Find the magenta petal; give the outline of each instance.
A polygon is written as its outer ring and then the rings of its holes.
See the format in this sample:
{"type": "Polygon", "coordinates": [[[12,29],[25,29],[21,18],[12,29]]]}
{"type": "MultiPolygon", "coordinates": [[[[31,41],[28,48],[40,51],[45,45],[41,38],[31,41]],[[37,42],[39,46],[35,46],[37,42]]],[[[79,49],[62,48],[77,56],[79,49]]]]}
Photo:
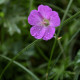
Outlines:
{"type": "Polygon", "coordinates": [[[41,39],[43,36],[45,32],[45,28],[42,26],[34,26],[32,27],[31,27],[30,31],[31,35],[35,37],[37,39],[41,39]]]}
{"type": "Polygon", "coordinates": [[[60,26],[60,19],[58,13],[56,11],[52,11],[50,15],[50,26],[51,26],[55,27],[60,26]]]}
{"type": "Polygon", "coordinates": [[[41,18],[38,11],[36,10],[32,10],[28,18],[28,20],[29,24],[34,25],[39,25],[42,19],[41,18]]]}
{"type": "Polygon", "coordinates": [[[44,7],[44,5],[40,5],[38,8],[38,10],[43,17],[43,18],[48,19],[49,19],[50,13],[52,10],[50,7],[45,5],[44,7]]]}
{"type": "Polygon", "coordinates": [[[47,26],[45,33],[43,37],[43,40],[50,40],[52,37],[53,39],[53,37],[55,33],[55,28],[53,28],[49,26],[48,28],[47,26]]]}

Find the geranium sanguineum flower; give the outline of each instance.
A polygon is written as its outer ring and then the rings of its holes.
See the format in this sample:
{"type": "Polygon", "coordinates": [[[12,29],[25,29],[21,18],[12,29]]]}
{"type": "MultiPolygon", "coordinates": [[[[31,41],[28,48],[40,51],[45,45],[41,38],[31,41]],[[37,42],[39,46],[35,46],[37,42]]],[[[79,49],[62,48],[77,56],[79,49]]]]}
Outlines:
{"type": "Polygon", "coordinates": [[[41,39],[42,38],[44,40],[48,40],[52,38],[53,38],[53,37],[55,33],[55,27],[59,26],[60,24],[60,19],[58,13],[56,11],[52,11],[52,10],[49,6],[43,5],[39,5],[38,10],[32,10],[28,18],[29,25],[30,23],[32,26],[30,30],[31,35],[35,37],[37,39],[41,39]]]}

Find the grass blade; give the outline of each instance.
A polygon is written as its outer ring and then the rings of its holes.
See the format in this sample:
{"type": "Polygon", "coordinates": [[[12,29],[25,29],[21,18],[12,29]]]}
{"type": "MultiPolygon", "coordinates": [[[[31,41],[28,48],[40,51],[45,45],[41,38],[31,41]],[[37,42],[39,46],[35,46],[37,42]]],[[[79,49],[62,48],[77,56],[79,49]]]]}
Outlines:
{"type": "Polygon", "coordinates": [[[70,0],[70,1],[67,7],[64,15],[62,19],[62,23],[63,23],[66,17],[70,7],[72,2],[74,1],[72,0],[70,0]]]}
{"type": "MultiPolygon", "coordinates": [[[[54,44],[52,48],[50,58],[48,64],[47,75],[48,73],[50,68],[51,62],[51,61],[53,54],[56,44],[57,40],[55,38],[54,44]]],[[[66,17],[70,7],[73,0],[70,0],[66,10],[64,16],[63,16],[61,24],[63,24],[63,20],[64,21],[66,17]]],[[[58,31],[57,36],[58,37],[62,27],[61,25],[58,31]]],[[[47,77],[48,79],[48,74],[47,77]]]]}
{"type": "MultiPolygon", "coordinates": [[[[64,48],[65,51],[67,47],[77,35],[80,31],[80,28],[72,37],[64,48]]],[[[51,67],[53,68],[55,66],[59,59],[62,54],[62,51],[61,51],[56,60],[53,66],[51,67]]],[[[49,70],[52,71],[52,70],[53,69],[49,70]]]]}
{"type": "Polygon", "coordinates": [[[14,57],[13,58],[7,65],[3,70],[0,76],[0,80],[1,79],[4,73],[14,60],[21,55],[24,51],[28,49],[37,42],[40,40],[36,40],[27,46],[22,50],[14,57]]]}
{"type": "MultiPolygon", "coordinates": [[[[28,69],[18,62],[17,61],[13,61],[14,65],[15,64],[21,68],[32,76],[35,80],[39,80],[39,78],[28,69]]],[[[1,57],[9,61],[13,60],[3,55],[0,55],[1,57]]]]}

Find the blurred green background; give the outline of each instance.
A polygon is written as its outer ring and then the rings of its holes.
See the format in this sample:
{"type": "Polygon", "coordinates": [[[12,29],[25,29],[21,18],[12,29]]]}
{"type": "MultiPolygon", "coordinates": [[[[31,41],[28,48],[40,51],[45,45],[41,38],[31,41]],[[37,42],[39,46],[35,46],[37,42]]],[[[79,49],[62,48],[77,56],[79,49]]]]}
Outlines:
{"type": "MultiPolygon", "coordinates": [[[[30,34],[30,27],[31,27],[28,23],[27,19],[31,10],[36,9],[41,4],[47,5],[51,7],[54,10],[58,12],[61,19],[62,19],[68,4],[70,0],[0,0],[0,74],[1,74],[3,70],[8,63],[13,57],[17,55],[19,51],[20,51],[26,46],[35,40],[30,34]]],[[[77,17],[70,22],[62,27],[59,36],[62,37],[59,41],[57,39],[57,44],[56,44],[52,59],[51,64],[51,69],[49,75],[49,80],[80,80],[80,16],[77,17]],[[61,49],[60,45],[62,45],[62,50],[64,51],[61,55],[61,49]],[[61,44],[59,42],[60,40],[61,44]]],[[[29,70],[34,74],[41,80],[47,80],[46,71],[48,66],[48,62],[50,57],[51,50],[54,43],[55,38],[52,39],[48,41],[40,41],[34,45],[33,45],[15,60],[20,63],[22,65],[27,69],[29,70]]],[[[18,65],[18,63],[16,66],[15,62],[11,64],[4,73],[1,80],[37,80],[32,76],[25,70],[18,65]]],[[[71,16],[80,11],[80,0],[73,0],[73,1],[67,14],[66,19],[70,18],[71,16]]],[[[56,34],[58,29],[59,28],[56,28],[56,34]]]]}

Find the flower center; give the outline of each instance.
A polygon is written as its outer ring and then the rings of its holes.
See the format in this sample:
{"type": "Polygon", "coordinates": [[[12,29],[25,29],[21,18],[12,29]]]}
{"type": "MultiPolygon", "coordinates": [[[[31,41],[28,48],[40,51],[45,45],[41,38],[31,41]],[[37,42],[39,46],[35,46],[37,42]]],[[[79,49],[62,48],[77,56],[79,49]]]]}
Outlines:
{"type": "Polygon", "coordinates": [[[45,19],[44,19],[42,23],[43,23],[44,26],[45,24],[46,28],[49,24],[49,20],[45,19]]]}

